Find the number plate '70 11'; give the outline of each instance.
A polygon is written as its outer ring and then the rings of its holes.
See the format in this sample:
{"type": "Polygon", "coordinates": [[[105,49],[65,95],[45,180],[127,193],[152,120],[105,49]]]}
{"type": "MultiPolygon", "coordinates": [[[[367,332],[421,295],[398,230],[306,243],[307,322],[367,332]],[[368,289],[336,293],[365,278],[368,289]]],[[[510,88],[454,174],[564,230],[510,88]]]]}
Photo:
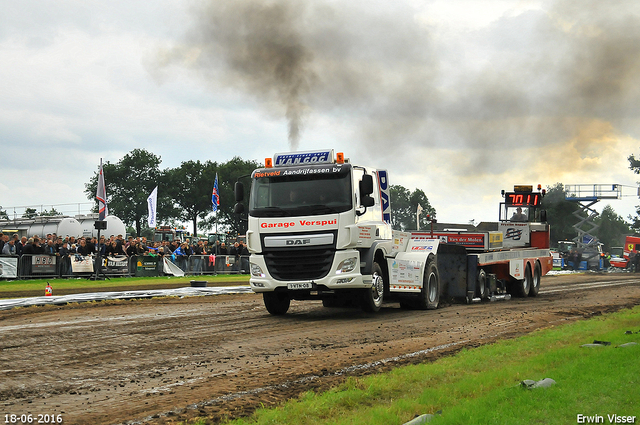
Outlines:
{"type": "Polygon", "coordinates": [[[314,285],[310,282],[305,282],[301,283],[288,283],[286,287],[290,290],[297,290],[312,289],[314,285]]]}

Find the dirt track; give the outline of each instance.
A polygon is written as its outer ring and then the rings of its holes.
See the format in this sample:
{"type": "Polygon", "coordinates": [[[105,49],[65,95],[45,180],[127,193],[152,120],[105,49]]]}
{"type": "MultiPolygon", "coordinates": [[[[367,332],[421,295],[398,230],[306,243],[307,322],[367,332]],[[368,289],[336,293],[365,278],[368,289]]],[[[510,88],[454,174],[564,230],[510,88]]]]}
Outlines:
{"type": "Polygon", "coordinates": [[[460,349],[523,334],[533,330],[640,304],[640,276],[628,274],[589,274],[544,277],[539,297],[473,305],[452,304],[435,311],[408,311],[391,302],[378,314],[368,315],[356,310],[323,308],[320,302],[295,302],[285,317],[271,317],[265,310],[260,296],[256,294],[76,304],[60,307],[32,307],[0,312],[0,418],[7,414],[61,414],[65,424],[162,423],[183,420],[196,416],[236,416],[250,413],[257,407],[279,402],[312,388],[325,389],[337,384],[350,375],[360,375],[447,355],[460,349]]]}

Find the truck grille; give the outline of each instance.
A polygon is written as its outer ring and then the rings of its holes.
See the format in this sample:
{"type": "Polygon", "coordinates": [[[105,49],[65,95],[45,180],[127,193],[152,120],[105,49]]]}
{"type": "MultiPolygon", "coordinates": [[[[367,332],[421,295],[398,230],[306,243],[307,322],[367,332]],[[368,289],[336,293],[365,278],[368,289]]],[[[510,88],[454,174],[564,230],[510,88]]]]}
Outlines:
{"type": "Polygon", "coordinates": [[[329,273],[333,260],[334,254],[334,250],[330,248],[317,249],[305,249],[277,250],[264,252],[264,258],[269,272],[275,279],[282,280],[315,280],[323,278],[329,273]]]}

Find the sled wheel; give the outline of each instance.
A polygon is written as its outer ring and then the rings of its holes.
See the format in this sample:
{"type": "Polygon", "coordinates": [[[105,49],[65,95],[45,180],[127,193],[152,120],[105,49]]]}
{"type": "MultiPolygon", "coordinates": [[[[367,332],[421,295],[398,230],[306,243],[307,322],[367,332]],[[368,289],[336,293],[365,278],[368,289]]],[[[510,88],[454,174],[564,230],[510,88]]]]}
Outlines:
{"type": "Polygon", "coordinates": [[[531,287],[529,292],[529,296],[533,297],[537,296],[540,288],[542,272],[541,271],[541,266],[539,262],[536,262],[534,270],[533,277],[531,284],[531,287]]]}

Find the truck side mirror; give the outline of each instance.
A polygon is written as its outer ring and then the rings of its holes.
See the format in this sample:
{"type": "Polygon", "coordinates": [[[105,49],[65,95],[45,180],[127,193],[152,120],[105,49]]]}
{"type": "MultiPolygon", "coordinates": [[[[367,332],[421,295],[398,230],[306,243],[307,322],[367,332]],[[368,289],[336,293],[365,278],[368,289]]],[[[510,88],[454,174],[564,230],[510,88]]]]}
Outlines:
{"type": "Polygon", "coordinates": [[[362,206],[367,207],[371,207],[375,205],[375,201],[374,198],[367,194],[368,195],[363,195],[362,198],[361,202],[362,206]]]}
{"type": "MultiPolygon", "coordinates": [[[[360,192],[364,203],[365,195],[371,195],[373,192],[373,180],[372,175],[368,174],[364,174],[359,184],[359,186],[360,192]]],[[[373,205],[368,205],[371,206],[373,205]]]]}
{"type": "Polygon", "coordinates": [[[234,206],[234,213],[238,213],[239,214],[244,213],[244,206],[243,204],[238,202],[234,206]]]}
{"type": "Polygon", "coordinates": [[[240,182],[236,182],[234,186],[234,190],[235,198],[236,202],[240,202],[243,201],[244,195],[244,187],[243,183],[240,182]]]}

